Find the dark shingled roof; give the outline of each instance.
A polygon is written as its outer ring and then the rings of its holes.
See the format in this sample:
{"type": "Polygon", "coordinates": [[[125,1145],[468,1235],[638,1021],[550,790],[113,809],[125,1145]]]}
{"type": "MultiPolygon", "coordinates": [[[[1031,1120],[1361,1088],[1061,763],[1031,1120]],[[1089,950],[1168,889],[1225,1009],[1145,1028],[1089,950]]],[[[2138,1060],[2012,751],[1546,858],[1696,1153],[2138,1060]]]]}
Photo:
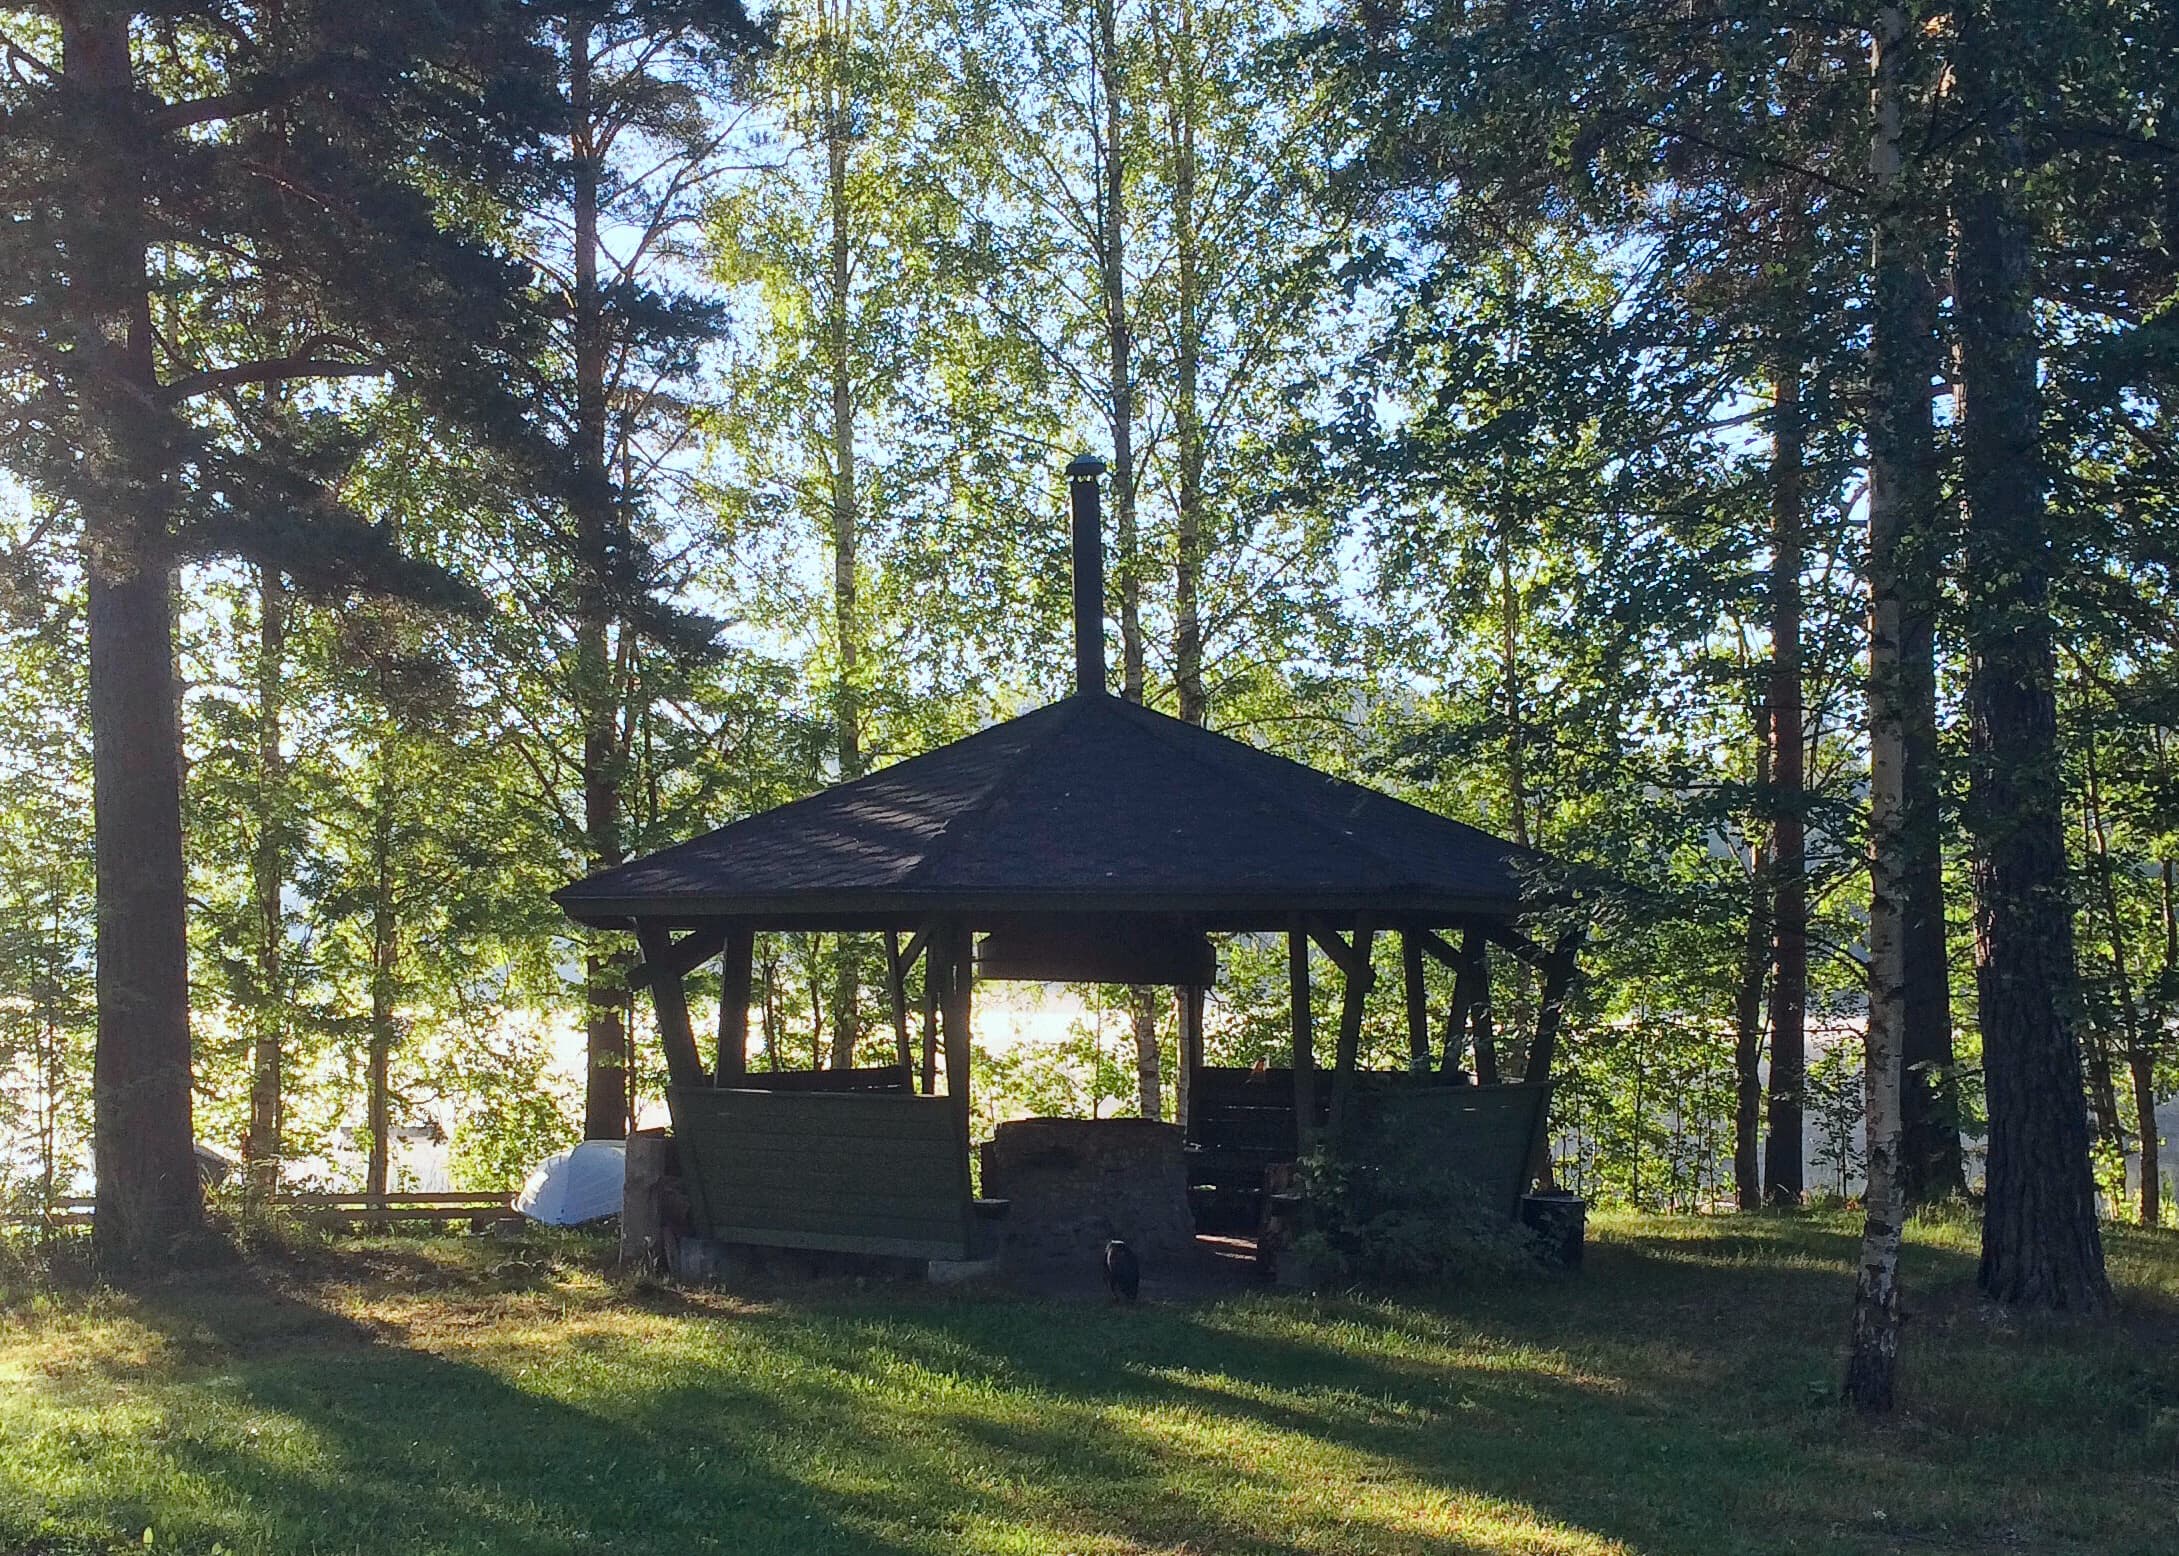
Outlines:
{"type": "Polygon", "coordinates": [[[578,922],[611,926],[641,915],[675,922],[736,915],[789,924],[930,913],[1150,911],[1194,915],[1217,927],[1273,926],[1297,911],[1511,916],[1522,905],[1524,876],[1543,857],[1472,827],[1106,694],[1078,694],[906,761],[586,878],[561,890],[554,899],[578,922]]]}

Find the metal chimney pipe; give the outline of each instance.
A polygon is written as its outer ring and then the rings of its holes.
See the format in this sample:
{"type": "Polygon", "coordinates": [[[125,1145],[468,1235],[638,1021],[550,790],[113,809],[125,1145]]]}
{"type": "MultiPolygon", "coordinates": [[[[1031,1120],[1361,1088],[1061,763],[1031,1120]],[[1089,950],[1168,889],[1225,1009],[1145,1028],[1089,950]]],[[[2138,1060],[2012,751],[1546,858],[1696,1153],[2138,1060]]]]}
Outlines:
{"type": "Polygon", "coordinates": [[[1099,481],[1108,467],[1094,455],[1083,453],[1066,466],[1070,498],[1074,628],[1077,693],[1107,692],[1104,650],[1104,576],[1099,481]]]}

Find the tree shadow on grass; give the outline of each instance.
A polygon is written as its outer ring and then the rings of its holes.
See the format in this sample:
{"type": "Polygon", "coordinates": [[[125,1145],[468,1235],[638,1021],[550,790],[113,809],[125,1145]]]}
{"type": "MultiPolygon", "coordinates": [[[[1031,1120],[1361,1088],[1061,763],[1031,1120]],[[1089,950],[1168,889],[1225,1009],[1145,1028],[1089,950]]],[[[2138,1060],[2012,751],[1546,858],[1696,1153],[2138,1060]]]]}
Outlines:
{"type": "MultiPolygon", "coordinates": [[[[400,1333],[239,1273],[144,1301],[187,1376],[186,1411],[117,1451],[146,1453],[156,1494],[106,1520],[125,1537],[158,1516],[161,1548],[253,1550],[661,1550],[944,1552],[974,1548],[1225,1552],[1428,1551],[1454,1556],[1603,1544],[1674,1553],[1768,1549],[1783,1508],[1821,1505],[1804,1487],[1838,1461],[1831,1376],[1847,1281],[1848,1234],[1792,1226],[1717,1254],[1657,1236],[1612,1239],[1584,1277],[1393,1302],[1254,1296],[1227,1303],[1122,1307],[826,1284],[777,1293],[761,1308],[665,1294],[574,1310],[558,1335],[549,1296],[470,1304],[462,1318],[548,1328],[464,1360],[399,1342],[400,1333]]],[[[1801,1528],[1804,1547],[1886,1550],[1883,1541],[1801,1528]]],[[[513,1259],[496,1289],[549,1291],[550,1278],[513,1259]]],[[[1938,1269],[1972,1266],[1955,1250],[1927,1250],[1938,1269]]],[[[426,1263],[406,1272],[425,1288],[444,1273],[426,1263]]]]}
{"type": "MultiPolygon", "coordinates": [[[[768,1315],[751,1321],[797,1381],[776,1403],[775,1428],[811,1448],[810,1466],[859,1523],[885,1523],[933,1533],[940,1551],[982,1543],[996,1531],[1011,1531],[1049,1550],[1172,1550],[1290,1556],[1306,1551],[1427,1550],[1460,1556],[1503,1550],[1496,1538],[1392,1537],[1361,1509],[1292,1506],[1317,1499],[1312,1457],[1353,1454],[1310,1417],[1261,1408],[1236,1410],[1220,1395],[1143,1369],[1143,1352],[1116,1368],[1099,1367],[1094,1337],[1077,1334],[1039,1346],[1014,1328],[994,1334],[991,1307],[920,1308],[896,1320],[768,1315]]],[[[722,1370],[695,1369],[657,1406],[740,1451],[759,1453],[736,1382],[722,1370]]],[[[1364,1476],[1382,1466],[1348,1466],[1364,1476]]]]}
{"type": "MultiPolygon", "coordinates": [[[[1507,1533],[1421,1537],[1321,1509],[1283,1546],[1239,1510],[1279,1498],[1256,1474],[1268,1459],[1290,1480],[1329,1466],[1351,1487],[1400,1486],[1416,1506],[1447,1496],[1522,1510],[1568,1531],[1653,1550],[1757,1550],[1780,1499],[1792,1506],[1812,1452],[1828,1452],[1841,1429],[1834,1380],[1854,1239],[1824,1227],[1794,1227],[1716,1252],[1661,1238],[1621,1239],[1584,1276],[1396,1303],[1257,1297],[1230,1303],[1120,1310],[999,1301],[904,1302],[880,1316],[824,1301],[774,1341],[802,1349],[812,1377],[857,1358],[938,1378],[965,1399],[930,1413],[929,1432],[950,1444],[930,1472],[942,1485],[946,1458],[981,1461],[1003,1482],[1042,1485],[1082,1523],[1151,1545],[1179,1530],[1206,1549],[1499,1549],[1507,1533]],[[1038,1401],[1028,1412],[991,1405],[1011,1397],[1038,1401]]],[[[1955,1280],[1972,1274],[1972,1261],[1951,1250],[1923,1250],[1922,1264],[1955,1280]]]]}
{"type": "MultiPolygon", "coordinates": [[[[1231,1322],[1231,1308],[1132,1309],[1097,1317],[1074,1311],[1056,1326],[1050,1308],[1020,1303],[927,1305],[877,1318],[835,1312],[821,1323],[785,1325],[773,1342],[797,1351],[814,1382],[799,1403],[843,1436],[859,1370],[937,1379],[912,1455],[922,1463],[905,1492],[940,1508],[966,1462],[1046,1526],[1112,1534],[1151,1548],[1182,1538],[1193,1548],[1219,1551],[1360,1550],[1501,1551],[1520,1529],[1538,1550],[1557,1548],[1529,1525],[1563,1525],[1565,1543],[1675,1533],[1632,1519],[1610,1494],[1568,1496],[1569,1481],[1658,1471],[1633,1422],[1656,1414],[1615,1380],[1368,1352],[1397,1348],[1392,1331],[1428,1321],[1357,1305],[1325,1309],[1345,1343],[1309,1343],[1291,1326],[1259,1333],[1245,1322],[1247,1311],[1276,1314],[1302,1305],[1261,1298],[1231,1322]],[[1478,1524],[1472,1538],[1458,1532],[1463,1516],[1478,1524]]],[[[1715,1505],[1718,1459],[1690,1453],[1673,1471],[1695,1503],[1715,1505]]],[[[896,1431],[864,1410],[856,1419],[863,1430],[896,1431]]]]}
{"type": "MultiPolygon", "coordinates": [[[[530,1388],[485,1367],[388,1342],[385,1332],[244,1274],[145,1298],[140,1315],[160,1331],[196,1385],[150,1441],[127,1444],[153,1495],[109,1509],[106,1521],[125,1538],[156,1522],[160,1548],[243,1551],[563,1552],[697,1550],[882,1553],[904,1550],[873,1528],[845,1519],[835,1499],[756,1460],[729,1456],[666,1410],[636,1410],[607,1417],[551,1396],[549,1378],[530,1388]]],[[[748,1432],[761,1435],[779,1428],[761,1394],[738,1400],[748,1432]]]]}

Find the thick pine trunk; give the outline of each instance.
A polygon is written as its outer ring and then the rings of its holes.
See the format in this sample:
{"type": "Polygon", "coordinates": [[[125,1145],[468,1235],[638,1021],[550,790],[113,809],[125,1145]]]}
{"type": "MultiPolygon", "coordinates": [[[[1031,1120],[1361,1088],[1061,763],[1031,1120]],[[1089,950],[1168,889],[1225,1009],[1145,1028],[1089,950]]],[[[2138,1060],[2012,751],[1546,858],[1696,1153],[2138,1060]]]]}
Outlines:
{"type": "MultiPolygon", "coordinates": [[[[80,402],[86,472],[94,488],[83,513],[97,903],[97,1038],[93,1078],[97,1248],[102,1265],[118,1273],[167,1261],[202,1229],[202,1197],[194,1156],[178,728],[161,431],[141,404],[156,388],[143,217],[130,168],[113,165],[86,181],[77,217],[72,290],[84,308],[78,323],[82,348],[103,358],[80,402]]],[[[83,5],[62,12],[63,71],[87,104],[123,124],[134,114],[127,10],[83,5]]]]}
{"type": "Polygon", "coordinates": [[[201,1226],[201,1194],[194,1158],[184,882],[168,572],[160,560],[127,562],[100,537],[90,561],[88,608],[97,898],[97,974],[98,1038],[94,1063],[96,1232],[101,1262],[116,1271],[162,1259],[201,1226]]]}
{"type": "Polygon", "coordinates": [[[2024,156],[2017,109],[2002,73],[2018,67],[1983,16],[1970,14],[1962,29],[1959,82],[1971,122],[1982,125],[1978,161],[1960,194],[1956,288],[1962,381],[1962,483],[1965,511],[1970,761],[1968,819],[1975,901],[1976,966],[1989,1127],[1980,1285],[1993,1299],[2022,1306],[2092,1312],[2107,1308],[2110,1296],[2096,1215],[2075,1011],[2078,1007],[2054,694],[2055,664],[2048,594],[2052,562],[2038,447],[2039,394],[2032,300],[2030,236],[2015,203],[2024,156]]]}
{"type": "Polygon", "coordinates": [[[1912,839],[1908,791],[1909,716],[1904,648],[1906,614],[1901,575],[1901,540],[1924,496],[1921,458],[1928,394],[1919,348],[1913,260],[1903,249],[1900,129],[1909,29],[1901,6],[1880,7],[1875,28],[1871,180],[1882,202],[1873,242],[1875,268],[1870,371],[1868,537],[1870,595],[1867,710],[1870,751],[1870,822],[1869,993],[1864,1065],[1866,1165],[1864,1220],[1844,1393],[1865,1415],[1887,1412],[1893,1404],[1900,1317],[1898,1270],[1906,1206],[1901,1166],[1905,1029],[1908,1020],[1907,929],[1912,910],[1912,839]]]}
{"type": "Polygon", "coordinates": [[[258,708],[258,836],[253,859],[253,883],[257,922],[257,1006],[253,1013],[251,1111],[245,1150],[252,1192],[268,1195],[277,1189],[282,1155],[282,1117],[285,1022],[283,992],[284,919],[281,898],[286,824],[285,769],[281,750],[286,610],[285,588],[277,569],[260,569],[260,635],[257,674],[258,708]]]}
{"type": "MultiPolygon", "coordinates": [[[[575,23],[567,36],[573,233],[572,353],[575,384],[573,456],[577,478],[573,500],[577,539],[575,699],[581,732],[585,867],[593,872],[619,864],[624,859],[620,704],[611,638],[614,613],[606,574],[614,548],[615,498],[609,462],[608,348],[599,273],[601,152],[597,144],[598,116],[593,104],[593,32],[587,23],[575,23]]],[[[586,1074],[583,1131],[587,1139],[623,1139],[630,1116],[624,958],[600,944],[585,957],[586,1074]]]]}
{"type": "Polygon", "coordinates": [[[1801,577],[1805,561],[1803,422],[1798,393],[1799,361],[1788,359],[1777,367],[1773,433],[1771,569],[1770,586],[1771,664],[1768,691],[1772,809],[1772,973],[1770,993],[1770,1061],[1765,1173],[1765,1199],[1774,1204],[1799,1204],[1804,1188],[1803,1138],[1807,953],[1801,577]]]}

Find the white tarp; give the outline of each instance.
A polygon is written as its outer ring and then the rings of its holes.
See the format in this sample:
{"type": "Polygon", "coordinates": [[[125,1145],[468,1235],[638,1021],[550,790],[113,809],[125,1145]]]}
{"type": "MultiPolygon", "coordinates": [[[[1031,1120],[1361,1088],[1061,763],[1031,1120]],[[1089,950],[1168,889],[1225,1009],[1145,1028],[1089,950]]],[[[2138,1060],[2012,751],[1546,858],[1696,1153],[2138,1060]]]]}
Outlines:
{"type": "Polygon", "coordinates": [[[515,1209],[529,1218],[549,1225],[570,1226],[621,1213],[625,1170],[625,1146],[621,1141],[589,1140],[548,1157],[531,1173],[515,1200],[515,1209]]]}

